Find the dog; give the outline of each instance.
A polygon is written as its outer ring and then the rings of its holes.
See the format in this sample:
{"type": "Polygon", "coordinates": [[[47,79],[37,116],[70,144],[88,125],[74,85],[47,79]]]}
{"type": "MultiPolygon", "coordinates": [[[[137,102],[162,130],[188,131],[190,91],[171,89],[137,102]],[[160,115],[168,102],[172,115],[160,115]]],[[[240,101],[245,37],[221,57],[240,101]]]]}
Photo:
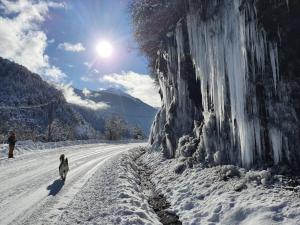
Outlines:
{"type": "Polygon", "coordinates": [[[61,153],[60,158],[59,173],[62,180],[65,181],[66,179],[67,174],[69,170],[68,160],[63,153],[62,155],[61,153]]]}

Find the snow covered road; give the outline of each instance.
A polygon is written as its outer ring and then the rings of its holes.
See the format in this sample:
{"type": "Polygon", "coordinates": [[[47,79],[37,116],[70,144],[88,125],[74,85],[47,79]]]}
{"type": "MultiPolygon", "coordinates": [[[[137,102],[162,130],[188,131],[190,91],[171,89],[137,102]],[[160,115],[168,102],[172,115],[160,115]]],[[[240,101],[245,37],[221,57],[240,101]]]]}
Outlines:
{"type": "Polygon", "coordinates": [[[19,156],[12,160],[5,159],[0,161],[0,177],[1,181],[0,190],[0,221],[1,225],[10,224],[36,224],[37,220],[42,224],[51,224],[58,219],[63,212],[65,208],[72,200],[77,193],[83,188],[86,183],[101,166],[104,162],[121,153],[138,146],[145,145],[140,143],[118,144],[108,144],[103,143],[99,144],[92,144],[78,145],[54,149],[33,152],[19,156]],[[70,170],[65,183],[60,180],[58,173],[59,157],[63,152],[68,157],[69,161],[70,170]]]}

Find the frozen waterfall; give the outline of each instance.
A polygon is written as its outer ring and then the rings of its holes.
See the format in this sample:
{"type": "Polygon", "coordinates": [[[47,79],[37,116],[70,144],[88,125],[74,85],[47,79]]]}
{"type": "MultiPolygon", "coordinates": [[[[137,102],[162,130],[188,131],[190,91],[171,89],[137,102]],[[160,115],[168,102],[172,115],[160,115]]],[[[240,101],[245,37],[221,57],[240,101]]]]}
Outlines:
{"type": "MultiPolygon", "coordinates": [[[[279,77],[279,70],[277,45],[273,43],[268,44],[264,30],[259,30],[256,23],[256,10],[254,5],[237,0],[226,1],[226,4],[216,0],[211,0],[206,8],[209,18],[203,19],[198,6],[190,0],[190,11],[187,16],[187,24],[191,53],[196,69],[196,77],[201,81],[202,103],[204,107],[204,115],[209,115],[210,112],[215,112],[219,131],[225,116],[226,93],[228,92],[230,97],[231,129],[233,133],[233,137],[238,137],[241,150],[241,157],[243,166],[249,167],[253,161],[253,152],[255,148],[261,149],[260,142],[261,137],[259,133],[260,121],[256,119],[249,118],[246,111],[249,79],[258,72],[263,72],[265,68],[265,64],[269,55],[271,61],[275,90],[279,77]],[[224,7],[216,7],[222,3],[224,7]],[[254,66],[249,70],[250,64],[254,66]],[[226,79],[228,79],[228,87],[226,84],[226,79]]],[[[279,150],[274,151],[274,157],[278,160],[279,150]]],[[[257,110],[254,105],[251,111],[257,110]]]]}

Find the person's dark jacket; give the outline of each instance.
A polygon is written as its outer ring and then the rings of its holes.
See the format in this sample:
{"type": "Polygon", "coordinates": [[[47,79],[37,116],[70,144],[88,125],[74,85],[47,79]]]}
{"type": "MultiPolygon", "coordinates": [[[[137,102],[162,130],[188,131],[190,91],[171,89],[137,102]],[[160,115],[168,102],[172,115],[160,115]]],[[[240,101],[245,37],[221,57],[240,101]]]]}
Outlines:
{"type": "Polygon", "coordinates": [[[8,139],[8,144],[14,146],[16,142],[16,138],[14,136],[10,136],[8,139]]]}

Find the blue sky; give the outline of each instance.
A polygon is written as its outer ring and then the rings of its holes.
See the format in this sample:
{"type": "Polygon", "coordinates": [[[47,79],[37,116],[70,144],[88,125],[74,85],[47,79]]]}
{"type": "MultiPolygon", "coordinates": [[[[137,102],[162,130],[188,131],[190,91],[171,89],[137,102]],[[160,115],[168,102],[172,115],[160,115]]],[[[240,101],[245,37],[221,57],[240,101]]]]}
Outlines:
{"type": "Polygon", "coordinates": [[[157,90],[148,74],[147,61],[138,51],[134,40],[130,16],[128,10],[129,0],[66,0],[62,1],[54,0],[0,0],[0,56],[7,58],[25,66],[32,71],[37,73],[47,80],[56,82],[61,85],[71,85],[76,88],[97,90],[113,87],[119,88],[134,96],[156,107],[160,105],[157,90]],[[113,47],[112,57],[106,59],[99,57],[95,49],[100,40],[105,40],[111,43],[113,47]],[[136,85],[142,83],[144,85],[136,85]]]}
{"type": "Polygon", "coordinates": [[[52,63],[63,69],[73,82],[73,85],[80,88],[88,87],[94,89],[99,88],[99,84],[90,83],[86,84],[81,82],[80,77],[88,75],[96,70],[101,74],[121,73],[123,71],[132,71],[143,74],[147,74],[147,60],[137,52],[133,36],[130,18],[128,12],[128,1],[108,0],[74,0],[70,1],[66,1],[67,5],[66,9],[51,10],[50,18],[46,21],[44,25],[47,35],[50,40],[56,41],[48,46],[46,53],[53,59],[52,63]],[[102,59],[95,53],[95,48],[100,39],[104,39],[112,43],[114,50],[112,58],[108,59],[102,59]],[[78,53],[63,51],[57,48],[57,44],[62,42],[75,43],[82,43],[86,50],[78,53]],[[92,68],[88,68],[84,63],[93,64],[92,68]]]}

